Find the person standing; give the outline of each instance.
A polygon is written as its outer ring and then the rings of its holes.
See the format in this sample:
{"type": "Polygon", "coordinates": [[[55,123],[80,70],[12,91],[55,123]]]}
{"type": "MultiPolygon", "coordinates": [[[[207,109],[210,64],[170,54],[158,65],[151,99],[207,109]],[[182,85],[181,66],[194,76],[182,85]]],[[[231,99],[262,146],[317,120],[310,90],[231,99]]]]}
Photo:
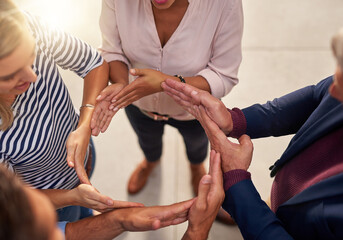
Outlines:
{"type": "Polygon", "coordinates": [[[187,156],[190,162],[193,190],[196,195],[200,178],[206,173],[203,163],[207,155],[208,147],[208,141],[205,133],[198,121],[179,106],[168,96],[164,94],[160,85],[167,78],[187,83],[209,92],[218,99],[229,93],[238,82],[237,73],[242,58],[241,49],[241,43],[243,28],[242,0],[219,0],[215,1],[195,0],[149,0],[135,1],[103,0],[102,12],[100,19],[100,25],[103,40],[100,48],[102,55],[109,64],[110,68],[110,80],[112,84],[103,91],[98,98],[99,103],[93,115],[92,124],[92,134],[96,135],[106,130],[113,116],[119,109],[124,107],[128,118],[137,135],[140,146],[144,154],[144,159],[136,168],[128,181],[128,193],[133,194],[137,193],[144,187],[153,168],[159,163],[162,152],[162,135],[166,124],[173,126],[181,133],[186,146],[187,156]]]}

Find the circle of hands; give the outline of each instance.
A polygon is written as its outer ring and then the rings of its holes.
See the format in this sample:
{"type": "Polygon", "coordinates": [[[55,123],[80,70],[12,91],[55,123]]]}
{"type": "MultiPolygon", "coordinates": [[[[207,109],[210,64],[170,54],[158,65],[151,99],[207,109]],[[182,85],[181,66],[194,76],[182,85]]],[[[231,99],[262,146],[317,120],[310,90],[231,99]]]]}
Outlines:
{"type": "MultiPolygon", "coordinates": [[[[209,93],[198,89],[186,84],[169,79],[167,75],[153,69],[131,69],[129,73],[137,78],[128,85],[120,83],[113,84],[105,88],[97,98],[97,103],[91,121],[91,132],[95,137],[101,132],[105,132],[109,125],[113,116],[122,108],[143,97],[158,92],[163,91],[172,98],[199,121],[203,127],[211,144],[210,163],[209,174],[204,176],[199,183],[199,193],[197,197],[186,201],[166,206],[146,207],[139,203],[120,201],[115,200],[103,195],[92,186],[89,181],[82,181],[82,174],[77,173],[81,181],[87,183],[79,185],[76,190],[79,196],[80,205],[92,208],[101,212],[113,211],[119,213],[125,214],[126,221],[122,225],[125,230],[134,231],[150,230],[181,223],[187,220],[189,221],[188,228],[183,239],[206,239],[210,228],[224,199],[223,178],[223,172],[238,169],[247,170],[251,163],[253,148],[250,138],[246,135],[241,136],[236,144],[226,137],[233,130],[232,116],[223,103],[209,93]]],[[[77,170],[83,168],[83,165],[68,161],[69,166],[73,167],[77,170]]],[[[80,155],[80,151],[70,148],[76,155],[80,155]]],[[[77,137],[78,133],[73,133],[72,137],[77,137]]]]}

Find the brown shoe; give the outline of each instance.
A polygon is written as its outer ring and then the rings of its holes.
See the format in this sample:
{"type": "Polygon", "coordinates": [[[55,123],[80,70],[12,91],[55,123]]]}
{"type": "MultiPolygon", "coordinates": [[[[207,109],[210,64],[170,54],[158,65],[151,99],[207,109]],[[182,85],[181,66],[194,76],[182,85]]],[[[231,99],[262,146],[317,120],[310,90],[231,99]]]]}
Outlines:
{"type": "Polygon", "coordinates": [[[198,189],[199,183],[201,179],[205,174],[206,176],[206,171],[203,163],[199,164],[190,164],[191,172],[191,182],[193,190],[194,195],[197,196],[198,194],[198,189]]]}
{"type": "Polygon", "coordinates": [[[228,213],[221,207],[218,212],[216,218],[216,220],[224,224],[229,225],[236,225],[235,221],[233,219],[229,213],[228,213]]]}
{"type": "Polygon", "coordinates": [[[152,171],[159,162],[160,161],[152,162],[148,162],[145,158],[136,168],[132,174],[129,180],[128,185],[128,190],[129,194],[135,194],[142,190],[146,183],[148,179],[148,178],[152,171]]]}

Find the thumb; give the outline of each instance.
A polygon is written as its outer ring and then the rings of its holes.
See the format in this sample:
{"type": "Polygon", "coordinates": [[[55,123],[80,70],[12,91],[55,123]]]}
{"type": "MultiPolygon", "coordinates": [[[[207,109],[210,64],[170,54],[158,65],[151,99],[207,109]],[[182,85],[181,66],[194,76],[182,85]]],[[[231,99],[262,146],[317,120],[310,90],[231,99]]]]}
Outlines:
{"type": "Polygon", "coordinates": [[[253,144],[249,136],[247,135],[242,135],[238,140],[241,146],[246,149],[252,151],[253,149],[253,144]]]}
{"type": "Polygon", "coordinates": [[[112,86],[111,88],[112,85],[108,86],[102,90],[98,96],[97,95],[96,101],[100,101],[105,99],[109,101],[111,100],[112,96],[111,97],[112,93],[112,88],[111,90],[112,86]]]}
{"type": "Polygon", "coordinates": [[[134,76],[138,76],[145,75],[146,73],[146,69],[142,69],[134,68],[129,70],[130,74],[134,76]]]}
{"type": "Polygon", "coordinates": [[[210,175],[204,175],[200,181],[198,189],[198,198],[196,203],[198,208],[202,209],[206,209],[207,207],[207,197],[210,190],[212,180],[210,175]]]}

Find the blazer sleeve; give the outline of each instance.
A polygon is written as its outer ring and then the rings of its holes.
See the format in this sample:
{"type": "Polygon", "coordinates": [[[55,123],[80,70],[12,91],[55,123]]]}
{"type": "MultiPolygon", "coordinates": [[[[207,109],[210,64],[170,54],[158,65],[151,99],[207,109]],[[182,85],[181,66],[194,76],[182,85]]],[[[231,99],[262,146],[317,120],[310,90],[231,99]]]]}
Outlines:
{"type": "Polygon", "coordinates": [[[246,119],[247,126],[246,133],[252,138],[256,138],[272,136],[281,136],[296,133],[305,122],[320,103],[324,96],[328,93],[328,89],[333,80],[332,76],[323,80],[316,85],[308,86],[288,94],[282,97],[275,99],[264,104],[256,104],[242,110],[243,113],[246,119]]]}
{"type": "Polygon", "coordinates": [[[251,180],[247,179],[237,183],[228,189],[225,194],[225,199],[223,203],[223,207],[233,218],[236,222],[245,240],[246,239],[254,239],[273,240],[277,239],[288,240],[293,239],[283,227],[281,222],[261,198],[251,180]]]}

